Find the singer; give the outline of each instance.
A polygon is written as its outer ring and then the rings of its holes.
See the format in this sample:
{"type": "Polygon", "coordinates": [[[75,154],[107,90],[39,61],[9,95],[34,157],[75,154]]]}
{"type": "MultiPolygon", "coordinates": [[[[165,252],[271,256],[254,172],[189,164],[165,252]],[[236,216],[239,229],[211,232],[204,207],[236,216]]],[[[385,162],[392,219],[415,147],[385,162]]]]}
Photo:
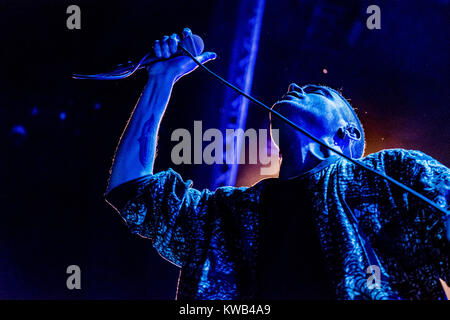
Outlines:
{"type": "MultiPolygon", "coordinates": [[[[163,257],[181,268],[176,299],[446,299],[440,280],[450,283],[450,229],[448,216],[377,176],[334,154],[277,119],[271,119],[271,127],[279,129],[279,147],[282,160],[278,178],[266,179],[249,188],[221,187],[214,191],[193,189],[191,181],[185,181],[171,169],[154,174],[153,167],[159,125],[168,103],[174,83],[198,67],[190,57],[175,55],[180,38],[175,34],[154,42],[154,55],[165,59],[148,66],[148,81],[120,139],[112,166],[106,199],[122,216],[132,233],[151,239],[155,248],[163,257]]],[[[334,148],[355,159],[398,180],[431,199],[448,211],[450,192],[450,170],[436,160],[418,151],[398,149],[384,150],[362,158],[365,146],[364,132],[360,121],[350,105],[337,91],[323,86],[290,84],[286,94],[272,107],[334,148]]],[[[202,64],[216,58],[214,53],[206,52],[196,57],[202,64]]],[[[184,29],[183,39],[192,35],[190,29],[184,29]]]]}

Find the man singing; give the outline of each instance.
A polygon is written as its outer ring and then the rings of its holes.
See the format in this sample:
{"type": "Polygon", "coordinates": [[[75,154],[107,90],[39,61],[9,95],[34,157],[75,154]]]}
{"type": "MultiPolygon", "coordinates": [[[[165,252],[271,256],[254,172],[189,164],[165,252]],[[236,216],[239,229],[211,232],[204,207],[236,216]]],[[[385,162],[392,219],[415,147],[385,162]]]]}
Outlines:
{"type": "MultiPolygon", "coordinates": [[[[398,187],[344,159],[276,119],[271,119],[271,127],[279,129],[279,147],[282,160],[278,178],[266,179],[249,188],[221,187],[214,191],[193,189],[191,181],[185,181],[171,169],[154,174],[153,167],[159,125],[169,100],[174,83],[197,67],[193,60],[185,56],[176,55],[179,39],[175,34],[154,43],[155,56],[167,58],[148,67],[149,79],[121,137],[114,160],[106,196],[108,202],[118,210],[132,232],[152,240],[155,248],[163,257],[181,268],[177,299],[445,299],[441,281],[450,282],[450,236],[448,216],[398,187]]],[[[324,86],[291,84],[282,99],[274,104],[273,108],[335,149],[403,183],[432,200],[448,212],[450,173],[448,168],[422,152],[399,149],[384,150],[362,158],[365,145],[363,128],[351,106],[338,92],[324,86]]],[[[215,58],[215,53],[206,52],[197,57],[202,64],[215,58]]],[[[191,30],[185,29],[182,37],[191,37],[191,30]]]]}

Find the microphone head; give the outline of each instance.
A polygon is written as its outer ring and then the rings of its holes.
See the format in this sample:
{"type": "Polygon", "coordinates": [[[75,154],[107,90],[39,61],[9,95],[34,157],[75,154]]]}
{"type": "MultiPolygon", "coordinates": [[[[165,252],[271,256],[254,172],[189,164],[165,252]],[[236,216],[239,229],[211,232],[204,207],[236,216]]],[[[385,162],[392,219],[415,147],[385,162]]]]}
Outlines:
{"type": "Polygon", "coordinates": [[[191,34],[193,35],[184,38],[181,42],[181,43],[185,49],[186,48],[192,55],[197,56],[201,54],[203,52],[204,48],[204,43],[201,37],[197,35],[191,34]]]}

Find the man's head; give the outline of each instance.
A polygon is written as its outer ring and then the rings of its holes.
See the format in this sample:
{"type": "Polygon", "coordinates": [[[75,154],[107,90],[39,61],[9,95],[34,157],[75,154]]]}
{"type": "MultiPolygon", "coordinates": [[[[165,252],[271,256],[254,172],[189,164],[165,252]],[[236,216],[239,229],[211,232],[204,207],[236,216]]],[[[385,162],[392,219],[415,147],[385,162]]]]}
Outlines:
{"type": "MultiPolygon", "coordinates": [[[[332,147],[339,147],[345,154],[354,158],[359,158],[363,156],[365,145],[363,128],[353,109],[347,101],[336,91],[328,87],[316,85],[308,85],[301,87],[295,84],[291,84],[282,99],[275,103],[272,108],[325,142],[332,147]]],[[[302,135],[302,134],[275,117],[271,116],[271,127],[279,129],[279,143],[280,153],[284,156],[288,155],[297,148],[301,148],[306,143],[311,143],[310,139],[302,135]]]]}

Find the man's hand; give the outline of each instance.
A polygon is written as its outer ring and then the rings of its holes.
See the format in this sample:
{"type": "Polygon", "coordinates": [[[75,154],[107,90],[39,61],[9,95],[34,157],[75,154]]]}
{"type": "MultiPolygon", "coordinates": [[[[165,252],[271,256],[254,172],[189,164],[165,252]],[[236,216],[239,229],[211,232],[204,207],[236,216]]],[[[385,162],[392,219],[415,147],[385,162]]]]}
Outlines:
{"type": "MultiPolygon", "coordinates": [[[[151,65],[147,68],[150,77],[163,74],[171,76],[176,81],[185,75],[195,70],[198,66],[189,56],[181,56],[177,54],[180,39],[177,34],[173,34],[170,36],[163,36],[163,38],[154,42],[153,48],[155,56],[159,58],[165,58],[166,60],[157,62],[151,65]]],[[[201,63],[205,63],[216,58],[216,54],[212,52],[204,52],[204,53],[196,57],[201,63]]],[[[189,28],[185,28],[182,35],[184,39],[192,36],[192,32],[189,28]]]]}

